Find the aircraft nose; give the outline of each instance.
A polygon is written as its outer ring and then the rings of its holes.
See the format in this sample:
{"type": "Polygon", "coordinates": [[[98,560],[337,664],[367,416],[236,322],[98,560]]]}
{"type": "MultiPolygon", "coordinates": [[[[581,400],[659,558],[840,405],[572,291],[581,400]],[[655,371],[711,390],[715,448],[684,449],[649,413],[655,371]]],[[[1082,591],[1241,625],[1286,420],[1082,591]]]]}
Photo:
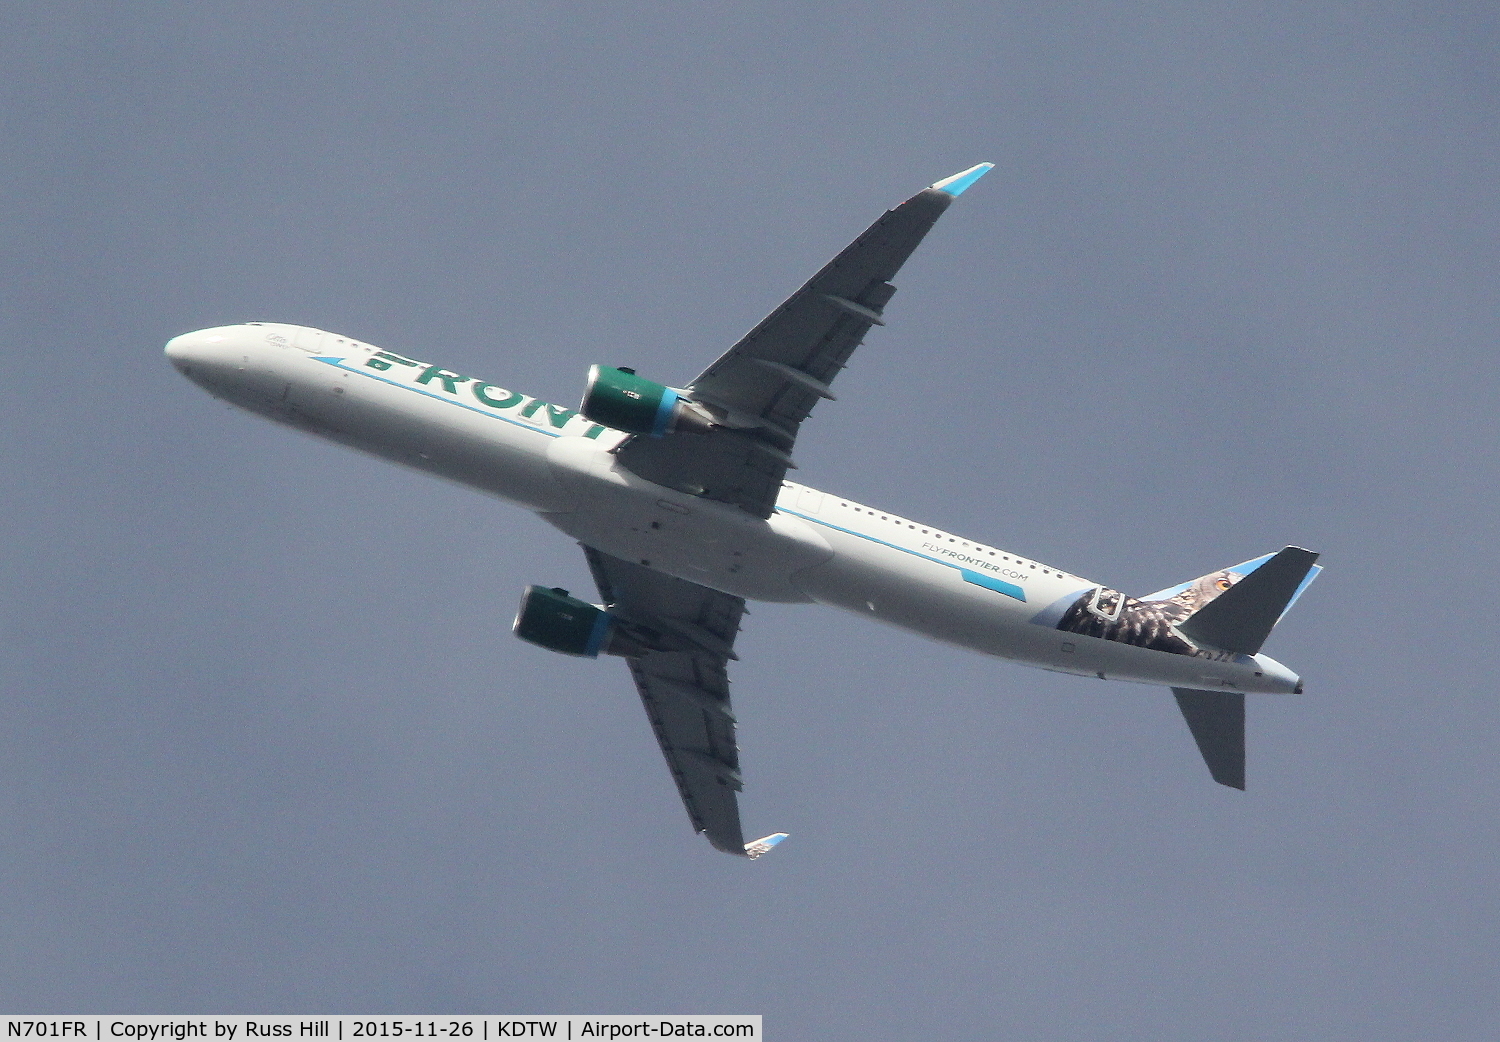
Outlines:
{"type": "Polygon", "coordinates": [[[164,350],[167,357],[174,367],[181,371],[190,363],[191,346],[194,334],[184,334],[173,338],[167,342],[164,350]]]}
{"type": "Polygon", "coordinates": [[[217,397],[256,411],[279,407],[289,393],[289,385],[281,366],[281,351],[296,333],[296,327],[271,326],[260,322],[203,329],[174,337],[165,344],[164,353],[171,364],[188,380],[217,397]]]}
{"type": "Polygon", "coordinates": [[[221,327],[193,331],[170,339],[165,346],[164,353],[173,366],[184,375],[191,377],[196,369],[200,371],[213,369],[217,365],[228,361],[233,350],[227,329],[221,327]]]}

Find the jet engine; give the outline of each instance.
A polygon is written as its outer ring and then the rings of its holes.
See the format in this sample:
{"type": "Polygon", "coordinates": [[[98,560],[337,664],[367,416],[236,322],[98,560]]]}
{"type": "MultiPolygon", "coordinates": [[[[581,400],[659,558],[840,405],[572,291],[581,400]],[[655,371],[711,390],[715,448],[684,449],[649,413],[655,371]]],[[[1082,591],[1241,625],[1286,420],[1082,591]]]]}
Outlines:
{"type": "Polygon", "coordinates": [[[600,651],[606,649],[614,626],[611,616],[601,608],[573,597],[565,589],[531,586],[523,596],[513,627],[516,636],[533,644],[561,653],[596,658],[600,651]]]}
{"type": "Polygon", "coordinates": [[[566,589],[531,586],[524,594],[512,629],[517,637],[552,651],[584,657],[596,657],[601,653],[623,656],[638,656],[654,648],[649,639],[633,631],[637,628],[623,624],[603,608],[572,597],[566,589]]]}
{"type": "Polygon", "coordinates": [[[634,434],[659,438],[678,430],[695,433],[706,433],[715,426],[711,416],[700,406],[673,389],[637,376],[633,369],[593,365],[579,411],[586,418],[604,426],[634,434]]]}

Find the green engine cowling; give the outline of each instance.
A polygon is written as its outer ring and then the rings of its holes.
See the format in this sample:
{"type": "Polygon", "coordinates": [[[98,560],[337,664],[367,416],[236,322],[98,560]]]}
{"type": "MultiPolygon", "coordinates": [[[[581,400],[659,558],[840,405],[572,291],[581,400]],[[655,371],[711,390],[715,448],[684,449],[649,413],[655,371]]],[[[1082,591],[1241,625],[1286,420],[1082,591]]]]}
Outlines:
{"type": "Polygon", "coordinates": [[[690,401],[681,397],[675,390],[636,375],[632,369],[595,365],[590,370],[588,381],[579,412],[589,420],[617,430],[659,438],[679,428],[701,433],[713,427],[712,420],[690,401]]]}
{"type": "Polygon", "coordinates": [[[523,596],[513,627],[515,636],[544,648],[562,653],[587,657],[597,657],[601,650],[608,651],[614,628],[612,616],[600,608],[571,596],[564,589],[530,586],[523,596]]]}

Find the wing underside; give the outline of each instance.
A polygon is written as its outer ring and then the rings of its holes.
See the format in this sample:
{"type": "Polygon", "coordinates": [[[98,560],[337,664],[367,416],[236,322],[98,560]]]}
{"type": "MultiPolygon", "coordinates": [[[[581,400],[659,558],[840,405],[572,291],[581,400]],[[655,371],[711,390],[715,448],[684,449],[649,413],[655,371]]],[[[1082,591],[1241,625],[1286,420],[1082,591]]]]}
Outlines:
{"type": "Polygon", "coordinates": [[[746,854],[736,799],[741,786],[735,724],[730,700],[727,664],[744,610],[744,600],[687,582],[585,547],[586,557],[607,609],[650,651],[626,657],[645,711],[694,829],[705,834],[715,848],[729,853],[746,854]]]}
{"type": "MultiPolygon", "coordinates": [[[[820,399],[833,397],[830,386],[872,325],[885,324],[881,313],[894,294],[893,278],[953,199],[992,167],[982,164],[932,185],[885,214],[685,388],[683,394],[710,418],[705,432],[630,437],[615,451],[622,466],[650,482],[739,507],[755,517],[767,518],[774,510],[801,423],[820,399]]],[[[754,858],[785,838],[778,834],[745,844],[736,797],[742,786],[727,672],[745,601],[584,547],[605,606],[635,648],[626,657],[649,720],[692,823],[717,849],[754,858]]]]}

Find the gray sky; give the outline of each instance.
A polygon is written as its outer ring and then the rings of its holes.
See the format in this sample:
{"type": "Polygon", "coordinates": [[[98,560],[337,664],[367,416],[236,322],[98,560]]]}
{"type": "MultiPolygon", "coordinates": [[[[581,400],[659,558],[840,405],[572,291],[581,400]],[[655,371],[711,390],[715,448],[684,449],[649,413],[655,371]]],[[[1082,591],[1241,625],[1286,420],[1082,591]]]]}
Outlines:
{"type": "Polygon", "coordinates": [[[1496,206],[1500,20],[1492,4],[658,3],[0,5],[0,331],[12,375],[1,387],[0,1009],[34,1011],[760,1012],[775,1039],[1477,1039],[1500,1031],[1498,708],[1489,664],[1497,491],[1496,206]],[[801,479],[1142,594],[1294,542],[1323,551],[1327,570],[1266,648],[1308,678],[1306,697],[1252,701],[1249,793],[1213,786],[1166,691],[1035,673],[812,607],[752,606],[735,671],[748,833],[791,832],[775,856],[747,865],[693,837],[622,665],[549,656],[507,632],[527,583],[588,587],[578,548],[524,512],[233,412],[177,376],[159,354],[172,334],[255,318],[315,324],[570,404],[592,363],[626,364],[668,382],[691,377],[895,201],[984,159],[998,168],[950,211],[897,281],[902,290],[798,445],[801,479]]]}

